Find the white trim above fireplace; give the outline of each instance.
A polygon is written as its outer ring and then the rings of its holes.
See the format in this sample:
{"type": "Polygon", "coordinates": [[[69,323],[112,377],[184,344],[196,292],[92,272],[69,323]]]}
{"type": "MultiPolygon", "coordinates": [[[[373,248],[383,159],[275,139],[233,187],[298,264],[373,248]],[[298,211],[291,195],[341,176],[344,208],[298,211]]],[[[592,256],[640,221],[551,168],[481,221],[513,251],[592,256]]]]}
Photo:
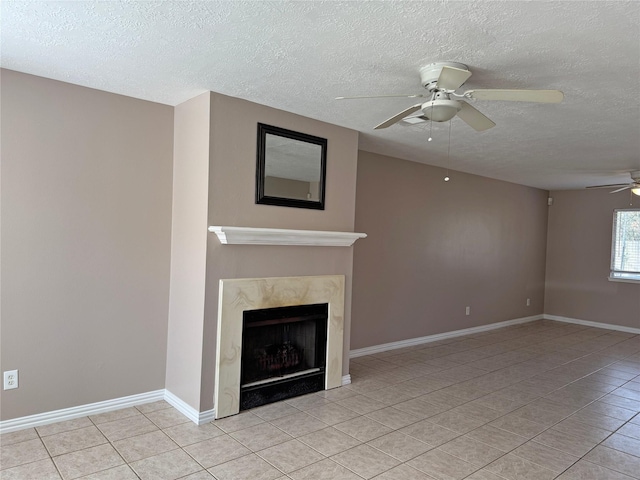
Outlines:
{"type": "Polygon", "coordinates": [[[268,308],[325,303],[328,305],[327,344],[325,375],[325,390],[343,386],[342,366],[344,343],[344,311],[345,277],[341,275],[328,275],[326,276],[310,276],[220,280],[214,401],[216,418],[221,418],[238,413],[240,406],[240,381],[243,317],[244,311],[268,308]]]}
{"type": "Polygon", "coordinates": [[[360,238],[365,238],[367,235],[363,233],[328,231],[300,230],[245,227],[219,226],[209,226],[208,230],[216,234],[222,245],[224,244],[281,245],[324,246],[330,246],[347,247],[352,245],[360,238]]]}

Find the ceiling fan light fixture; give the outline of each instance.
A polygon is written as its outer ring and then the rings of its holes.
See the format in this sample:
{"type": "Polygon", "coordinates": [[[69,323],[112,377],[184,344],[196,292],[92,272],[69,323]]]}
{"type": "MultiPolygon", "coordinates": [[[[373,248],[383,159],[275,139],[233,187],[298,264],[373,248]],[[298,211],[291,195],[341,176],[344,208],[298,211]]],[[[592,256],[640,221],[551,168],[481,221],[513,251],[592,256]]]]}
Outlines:
{"type": "Polygon", "coordinates": [[[445,122],[451,120],[458,112],[462,106],[460,102],[455,100],[433,100],[435,101],[423,104],[422,111],[423,115],[434,122],[445,122]]]}
{"type": "Polygon", "coordinates": [[[640,186],[639,186],[631,189],[631,192],[636,195],[639,196],[640,196],[640,186]]]}

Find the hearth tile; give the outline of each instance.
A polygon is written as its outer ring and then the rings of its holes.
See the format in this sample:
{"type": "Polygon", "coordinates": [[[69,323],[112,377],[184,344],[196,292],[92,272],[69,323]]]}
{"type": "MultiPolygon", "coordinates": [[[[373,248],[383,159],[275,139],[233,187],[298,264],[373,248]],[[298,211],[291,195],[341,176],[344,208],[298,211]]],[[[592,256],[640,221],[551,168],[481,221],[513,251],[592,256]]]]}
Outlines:
{"type": "Polygon", "coordinates": [[[391,432],[393,430],[378,422],[363,416],[350,420],[333,426],[337,429],[363,442],[367,442],[373,439],[391,432]]]}
{"type": "Polygon", "coordinates": [[[221,464],[209,469],[209,472],[214,475],[216,479],[221,480],[275,480],[282,477],[282,473],[255,454],[250,454],[234,460],[221,464]]]}
{"type": "Polygon", "coordinates": [[[39,460],[48,458],[49,455],[41,439],[38,438],[6,446],[4,444],[0,450],[0,465],[2,469],[8,468],[39,460]]]}
{"type": "Polygon", "coordinates": [[[359,416],[358,413],[335,403],[330,403],[330,404],[310,409],[305,412],[310,415],[311,415],[324,423],[328,425],[335,425],[359,416]]]}
{"type": "Polygon", "coordinates": [[[283,443],[292,439],[292,437],[269,423],[264,423],[231,433],[231,436],[251,450],[255,452],[279,444],[283,443]]]}
{"type": "Polygon", "coordinates": [[[285,416],[294,414],[300,412],[300,410],[284,402],[278,402],[255,408],[250,410],[250,412],[267,421],[271,421],[285,416]]]}
{"type": "Polygon", "coordinates": [[[324,459],[324,456],[313,449],[302,443],[297,440],[292,440],[257,452],[258,455],[281,471],[287,474],[311,464],[324,459]]]}
{"type": "Polygon", "coordinates": [[[368,397],[367,396],[359,394],[336,402],[336,403],[342,406],[350,409],[360,414],[365,414],[386,407],[383,403],[379,402],[368,397]]]}
{"type": "Polygon", "coordinates": [[[178,445],[165,434],[161,430],[148,433],[113,442],[113,445],[127,462],[132,462],[172,450],[177,449],[178,445]]]}
{"type": "Polygon", "coordinates": [[[58,456],[53,459],[59,471],[66,480],[76,479],[77,478],[124,464],[123,459],[110,444],[105,444],[58,456]]]}
{"type": "Polygon", "coordinates": [[[326,456],[331,456],[359,445],[360,441],[332,427],[330,427],[302,436],[297,439],[306,444],[326,456]]]}
{"type": "Polygon", "coordinates": [[[439,450],[432,450],[407,462],[408,465],[432,476],[439,479],[458,480],[466,477],[479,468],[456,457],[439,450]]]}
{"type": "Polygon", "coordinates": [[[367,445],[361,445],[331,457],[331,459],[364,478],[369,479],[394,467],[400,464],[400,461],[374,448],[367,445]]]}
{"type": "MultiPolygon", "coordinates": [[[[422,472],[406,464],[402,464],[385,472],[380,475],[375,477],[375,480],[434,480],[434,477],[429,476],[422,472]]],[[[497,480],[503,480],[502,478],[497,480]]]]}
{"type": "Polygon", "coordinates": [[[293,472],[288,476],[294,480],[362,480],[362,478],[349,470],[330,459],[326,459],[319,462],[315,463],[296,471],[293,472]]]}
{"type": "Polygon", "coordinates": [[[238,442],[227,435],[226,435],[207,440],[186,447],[183,449],[205,468],[210,468],[222,463],[227,462],[251,453],[248,449],[243,446],[238,442]]]}
{"type": "Polygon", "coordinates": [[[260,424],[266,421],[250,412],[246,411],[238,414],[213,421],[212,424],[223,431],[229,433],[260,424]]]}
{"type": "Polygon", "coordinates": [[[403,462],[405,462],[434,448],[434,447],[400,432],[395,431],[366,443],[369,445],[403,462]]]}
{"type": "Polygon", "coordinates": [[[130,465],[142,480],[156,480],[160,479],[167,480],[174,480],[202,470],[201,466],[186,453],[180,449],[175,450],[134,462],[130,465]]]}
{"type": "Polygon", "coordinates": [[[61,478],[51,459],[47,458],[42,460],[37,461],[5,469],[4,463],[2,466],[1,477],[4,480],[23,480],[27,479],[42,480],[61,480],[61,478]]]}
{"type": "Polygon", "coordinates": [[[107,440],[101,432],[94,426],[82,428],[44,437],[42,441],[52,457],[94,446],[107,443],[107,440]]]}
{"type": "Polygon", "coordinates": [[[367,414],[365,416],[374,420],[390,428],[395,430],[414,423],[421,419],[416,416],[411,414],[391,407],[380,409],[367,414]]]}
{"type": "Polygon", "coordinates": [[[197,425],[191,422],[187,423],[181,424],[166,428],[162,431],[166,434],[175,442],[182,447],[222,435],[225,433],[212,423],[208,423],[201,425],[197,425]]]}
{"type": "Polygon", "coordinates": [[[301,412],[301,413],[290,415],[271,421],[270,423],[295,438],[319,430],[326,428],[328,425],[307,414],[308,413],[301,412]]]}

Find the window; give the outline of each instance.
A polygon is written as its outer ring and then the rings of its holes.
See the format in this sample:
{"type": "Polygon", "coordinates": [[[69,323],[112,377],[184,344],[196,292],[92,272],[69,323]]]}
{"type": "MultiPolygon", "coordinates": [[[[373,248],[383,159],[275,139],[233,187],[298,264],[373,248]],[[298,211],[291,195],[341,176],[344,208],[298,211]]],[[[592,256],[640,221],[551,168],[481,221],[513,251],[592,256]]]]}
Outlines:
{"type": "Polygon", "coordinates": [[[610,279],[622,281],[636,281],[640,282],[640,209],[627,209],[623,210],[615,210],[614,214],[612,244],[611,267],[610,279]]]}

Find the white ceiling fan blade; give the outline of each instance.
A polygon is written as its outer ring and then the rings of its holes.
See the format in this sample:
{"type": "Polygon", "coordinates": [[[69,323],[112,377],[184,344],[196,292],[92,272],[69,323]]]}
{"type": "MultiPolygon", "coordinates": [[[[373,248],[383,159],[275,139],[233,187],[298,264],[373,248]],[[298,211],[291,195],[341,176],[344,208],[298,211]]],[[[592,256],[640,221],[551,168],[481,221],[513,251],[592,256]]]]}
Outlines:
{"type": "Polygon", "coordinates": [[[398,122],[407,116],[413,113],[422,108],[422,104],[418,104],[404,110],[401,112],[390,118],[384,122],[376,126],[375,129],[381,129],[386,128],[398,122]]]}
{"type": "Polygon", "coordinates": [[[483,131],[494,127],[496,124],[478,110],[466,102],[461,101],[461,108],[457,114],[462,120],[477,131],[483,131]]]}
{"type": "Polygon", "coordinates": [[[611,184],[607,185],[604,185],[588,186],[585,188],[590,189],[605,188],[609,188],[624,187],[629,185],[627,184],[611,184]]]}
{"type": "Polygon", "coordinates": [[[414,116],[406,117],[398,123],[405,126],[410,126],[422,123],[428,122],[429,120],[426,116],[422,115],[416,115],[418,116],[414,116]]]}
{"type": "Polygon", "coordinates": [[[439,76],[436,84],[439,89],[450,90],[456,90],[472,75],[470,71],[448,66],[444,66],[439,76]]]}
{"type": "Polygon", "coordinates": [[[623,187],[613,191],[612,191],[608,193],[614,194],[612,193],[616,193],[629,189],[634,188],[635,185],[634,184],[630,184],[623,187]]]}
{"type": "Polygon", "coordinates": [[[426,97],[426,95],[420,94],[408,94],[404,95],[398,94],[399,95],[394,94],[388,95],[366,96],[345,96],[335,97],[336,100],[355,99],[363,99],[384,98],[421,98],[426,97]]]}
{"type": "Polygon", "coordinates": [[[558,103],[562,102],[564,96],[563,92],[556,90],[525,90],[493,89],[481,89],[477,90],[472,90],[465,92],[464,96],[475,99],[482,100],[522,101],[525,102],[550,103],[558,103]]]}

